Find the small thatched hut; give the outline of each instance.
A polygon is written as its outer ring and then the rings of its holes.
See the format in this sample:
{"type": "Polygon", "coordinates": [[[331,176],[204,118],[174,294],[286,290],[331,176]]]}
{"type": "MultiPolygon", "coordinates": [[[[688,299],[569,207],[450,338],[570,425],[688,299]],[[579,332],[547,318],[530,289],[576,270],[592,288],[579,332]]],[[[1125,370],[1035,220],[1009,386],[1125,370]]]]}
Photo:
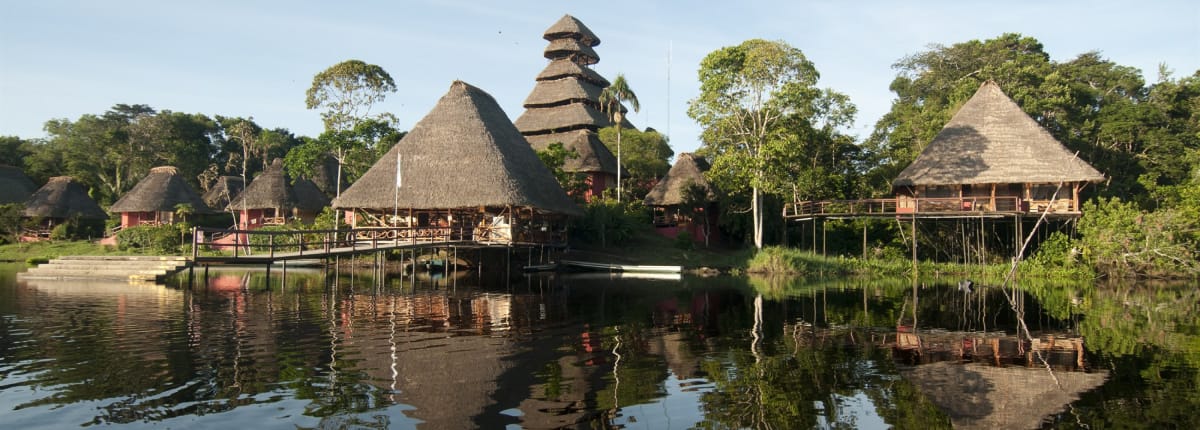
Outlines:
{"type": "Polygon", "coordinates": [[[711,167],[704,158],[692,153],[680,153],[671,169],[650,191],[644,199],[644,203],[653,209],[653,221],[658,233],[668,237],[674,237],[686,230],[696,241],[707,241],[717,231],[716,227],[718,211],[716,189],[703,175],[711,167]],[[685,207],[690,197],[695,207],[685,207]],[[696,192],[700,194],[688,197],[690,192],[696,192]]]}
{"type": "Polygon", "coordinates": [[[35,236],[46,236],[52,228],[69,220],[78,220],[94,226],[98,237],[103,231],[103,221],[108,219],[108,215],[87,193],[81,185],[68,176],[51,177],[46,185],[34,192],[25,203],[24,217],[40,221],[35,236]]]}
{"type": "Polygon", "coordinates": [[[239,229],[253,229],[268,225],[281,225],[293,218],[310,224],[322,210],[329,205],[330,201],[311,181],[301,178],[291,181],[286,173],[281,159],[275,159],[271,165],[248,185],[245,190],[226,206],[226,210],[239,212],[238,221],[239,229]]]}
{"type": "Polygon", "coordinates": [[[1079,191],[1088,184],[1104,181],[1103,175],[1067,149],[1029,116],[992,81],[988,81],[967,101],[915,160],[893,182],[899,212],[912,212],[958,210],[1021,212],[1050,212],[1065,215],[1079,215],[1079,191]],[[942,207],[949,203],[955,207],[942,207]]]}
{"type": "Polygon", "coordinates": [[[37,188],[30,178],[23,173],[20,169],[12,166],[0,165],[0,204],[24,203],[37,188]]]}
{"type": "Polygon", "coordinates": [[[189,205],[191,213],[199,215],[213,213],[200,196],[179,174],[174,166],[159,166],[151,169],[148,175],[110,207],[109,212],[121,215],[121,227],[125,228],[146,224],[170,224],[175,222],[175,214],[181,205],[189,205]]]}
{"type": "MultiPolygon", "coordinates": [[[[599,38],[579,20],[570,15],[565,15],[544,32],[543,38],[550,42],[543,55],[551,62],[537,77],[535,87],[522,105],[527,109],[514,123],[535,149],[544,150],[554,143],[562,143],[568,151],[575,151],[579,158],[566,160],[564,171],[586,175],[589,186],[584,197],[588,198],[616,185],[617,165],[616,157],[600,140],[596,133],[598,129],[611,126],[612,122],[602,110],[598,96],[610,83],[589,67],[600,60],[592,48],[600,43],[599,38]]],[[[635,128],[626,119],[621,124],[626,128],[635,128]]]]}
{"type": "Polygon", "coordinates": [[[484,91],[457,80],[428,114],[402,139],[357,181],[333,201],[333,208],[347,212],[347,221],[356,226],[381,226],[442,227],[456,239],[495,242],[549,242],[565,240],[566,217],[580,212],[492,97],[484,91]]]}
{"type": "Polygon", "coordinates": [[[236,176],[220,176],[217,180],[201,198],[209,208],[217,209],[224,208],[245,189],[243,178],[236,176]]]}

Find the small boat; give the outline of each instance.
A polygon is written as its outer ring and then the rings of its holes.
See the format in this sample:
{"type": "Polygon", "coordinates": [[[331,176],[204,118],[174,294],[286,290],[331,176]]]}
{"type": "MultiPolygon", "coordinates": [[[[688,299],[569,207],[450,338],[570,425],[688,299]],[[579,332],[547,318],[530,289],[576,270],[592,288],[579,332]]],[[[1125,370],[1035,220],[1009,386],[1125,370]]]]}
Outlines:
{"type": "Polygon", "coordinates": [[[549,264],[530,265],[524,266],[523,269],[524,272],[545,272],[554,271],[558,268],[558,264],[554,263],[547,263],[549,264]]]}
{"type": "Polygon", "coordinates": [[[561,263],[568,267],[579,269],[595,271],[625,272],[638,273],[681,273],[683,267],[677,266],[630,265],[601,263],[569,260],[562,260],[561,263]]]}

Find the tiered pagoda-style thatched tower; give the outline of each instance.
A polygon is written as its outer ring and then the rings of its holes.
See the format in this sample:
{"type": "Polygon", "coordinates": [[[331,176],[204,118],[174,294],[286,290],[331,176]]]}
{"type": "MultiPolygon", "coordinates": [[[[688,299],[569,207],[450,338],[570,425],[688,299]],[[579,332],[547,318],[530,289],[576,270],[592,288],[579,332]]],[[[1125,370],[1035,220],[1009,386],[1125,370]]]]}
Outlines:
{"type": "MultiPolygon", "coordinates": [[[[564,171],[587,174],[589,185],[586,197],[601,193],[604,189],[614,186],[618,167],[616,158],[600,140],[596,130],[613,125],[602,109],[598,100],[601,92],[611,83],[589,67],[600,60],[593,47],[600,44],[600,39],[580,21],[571,15],[565,15],[547,30],[543,37],[550,42],[543,54],[550,64],[536,77],[536,85],[523,104],[526,110],[515,122],[516,127],[535,149],[543,150],[555,142],[561,142],[568,151],[575,150],[579,157],[565,161],[564,171]]],[[[623,127],[634,128],[624,120],[623,127]]]]}

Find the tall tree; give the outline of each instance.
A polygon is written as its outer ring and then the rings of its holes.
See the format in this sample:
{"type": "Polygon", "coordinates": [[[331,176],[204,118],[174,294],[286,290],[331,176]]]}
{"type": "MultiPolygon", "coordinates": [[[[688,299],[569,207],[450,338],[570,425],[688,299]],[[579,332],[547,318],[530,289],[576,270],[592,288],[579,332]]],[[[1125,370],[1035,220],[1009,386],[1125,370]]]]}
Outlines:
{"type": "Polygon", "coordinates": [[[332,66],[314,76],[313,82],[306,94],[306,108],[311,109],[322,109],[322,115],[327,135],[318,140],[327,143],[329,151],[338,162],[337,189],[340,196],[343,165],[357,152],[364,149],[359,139],[346,139],[345,133],[354,130],[364,121],[372,118],[394,123],[394,118],[388,114],[371,116],[371,109],[375,104],[383,101],[389,93],[393,93],[397,90],[394,80],[382,67],[357,60],[347,60],[332,66]]]}
{"type": "Polygon", "coordinates": [[[618,74],[610,86],[604,89],[600,95],[598,100],[602,108],[609,116],[616,127],[617,141],[617,202],[621,202],[622,190],[622,176],[621,129],[624,118],[623,103],[627,103],[636,112],[640,111],[640,105],[636,95],[630,88],[623,74],[618,74]]]}
{"type": "Polygon", "coordinates": [[[724,47],[707,55],[701,62],[699,76],[701,84],[700,95],[690,102],[688,114],[703,126],[701,152],[713,162],[709,174],[720,188],[731,194],[749,193],[753,243],[758,248],[763,247],[764,211],[763,200],[766,195],[778,196],[792,192],[794,185],[787,168],[794,160],[802,141],[820,133],[831,134],[853,119],[854,109],[846,97],[835,92],[815,88],[819,75],[815,67],[801,51],[783,42],[753,39],[736,46],[724,47]],[[804,126],[800,133],[794,126],[804,126]]]}
{"type": "Polygon", "coordinates": [[[623,136],[623,151],[622,166],[629,172],[629,177],[625,179],[625,194],[636,200],[640,200],[653,187],[654,183],[668,172],[671,166],[669,161],[674,154],[665,136],[655,130],[648,128],[644,131],[633,130],[624,130],[618,133],[617,126],[603,128],[599,132],[599,136],[602,142],[611,150],[616,151],[618,135],[623,136]]]}

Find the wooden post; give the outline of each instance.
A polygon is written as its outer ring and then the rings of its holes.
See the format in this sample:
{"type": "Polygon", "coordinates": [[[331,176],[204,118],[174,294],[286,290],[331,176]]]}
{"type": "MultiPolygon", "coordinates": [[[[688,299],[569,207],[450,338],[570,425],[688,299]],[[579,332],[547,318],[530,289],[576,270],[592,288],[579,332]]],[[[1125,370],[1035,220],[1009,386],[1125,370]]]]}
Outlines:
{"type": "Polygon", "coordinates": [[[990,211],[997,211],[996,200],[996,184],[992,183],[990,189],[990,211]]]}
{"type": "MultiPolygon", "coordinates": [[[[912,238],[912,260],[913,272],[914,280],[917,275],[917,271],[918,267],[917,262],[917,246],[916,217],[913,213],[911,220],[911,230],[910,230],[912,238]]],[[[914,282],[914,299],[915,297],[915,280],[914,282]]]]}
{"type": "Polygon", "coordinates": [[[867,219],[863,218],[862,221],[863,222],[862,235],[863,242],[862,243],[862,259],[866,261],[867,255],[868,244],[867,235],[867,219]]]}

